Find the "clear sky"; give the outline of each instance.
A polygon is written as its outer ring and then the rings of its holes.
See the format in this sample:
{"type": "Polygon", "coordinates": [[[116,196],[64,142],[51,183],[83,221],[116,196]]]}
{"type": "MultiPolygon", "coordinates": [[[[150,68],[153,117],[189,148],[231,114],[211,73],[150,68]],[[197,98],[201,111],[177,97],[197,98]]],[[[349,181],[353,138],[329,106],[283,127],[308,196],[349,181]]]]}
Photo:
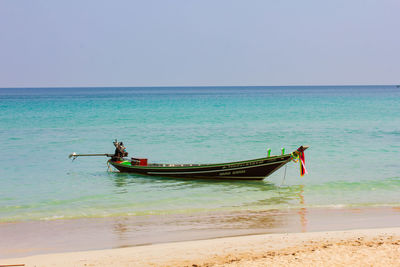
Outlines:
{"type": "Polygon", "coordinates": [[[307,85],[400,84],[400,0],[394,0],[301,0],[157,0],[115,0],[111,1],[91,0],[0,0],[0,87],[103,86],[196,86],[219,85],[307,85]]]}

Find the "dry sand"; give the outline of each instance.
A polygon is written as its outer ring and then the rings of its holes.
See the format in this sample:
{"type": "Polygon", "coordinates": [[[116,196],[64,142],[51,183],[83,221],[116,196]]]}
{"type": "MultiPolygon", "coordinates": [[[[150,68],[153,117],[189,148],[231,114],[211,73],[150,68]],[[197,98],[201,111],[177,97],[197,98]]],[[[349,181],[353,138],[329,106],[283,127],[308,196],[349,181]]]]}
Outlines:
{"type": "Polygon", "coordinates": [[[376,229],[341,231],[257,235],[169,243],[115,249],[40,255],[19,258],[0,260],[0,265],[23,264],[27,266],[171,266],[351,266],[400,266],[400,228],[382,228],[376,229]]]}

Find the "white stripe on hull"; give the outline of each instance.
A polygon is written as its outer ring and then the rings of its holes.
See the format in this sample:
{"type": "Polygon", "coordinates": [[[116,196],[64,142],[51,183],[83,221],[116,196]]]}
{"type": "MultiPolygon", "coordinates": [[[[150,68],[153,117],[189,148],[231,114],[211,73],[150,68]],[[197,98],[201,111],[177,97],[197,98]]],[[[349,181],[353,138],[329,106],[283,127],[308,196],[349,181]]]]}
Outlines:
{"type": "MultiPolygon", "coordinates": [[[[251,166],[247,166],[235,168],[225,169],[208,170],[202,171],[182,172],[157,172],[151,171],[153,172],[147,172],[148,174],[155,175],[162,175],[167,174],[171,175],[188,174],[210,173],[216,173],[232,171],[253,168],[275,164],[284,163],[284,162],[288,162],[290,160],[285,160],[281,161],[277,161],[272,163],[267,163],[251,166]]],[[[230,177],[232,176],[228,176],[226,177],[230,177]]]]}

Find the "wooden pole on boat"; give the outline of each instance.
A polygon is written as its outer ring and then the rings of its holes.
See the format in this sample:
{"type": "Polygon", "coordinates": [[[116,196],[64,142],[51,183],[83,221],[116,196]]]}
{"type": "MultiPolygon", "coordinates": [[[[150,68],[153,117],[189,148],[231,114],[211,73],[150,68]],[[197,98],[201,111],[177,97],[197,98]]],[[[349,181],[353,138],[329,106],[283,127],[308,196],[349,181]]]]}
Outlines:
{"type": "Polygon", "coordinates": [[[71,154],[67,157],[70,158],[71,158],[75,159],[80,156],[102,156],[111,157],[114,155],[112,154],[76,154],[75,152],[71,154]]]}

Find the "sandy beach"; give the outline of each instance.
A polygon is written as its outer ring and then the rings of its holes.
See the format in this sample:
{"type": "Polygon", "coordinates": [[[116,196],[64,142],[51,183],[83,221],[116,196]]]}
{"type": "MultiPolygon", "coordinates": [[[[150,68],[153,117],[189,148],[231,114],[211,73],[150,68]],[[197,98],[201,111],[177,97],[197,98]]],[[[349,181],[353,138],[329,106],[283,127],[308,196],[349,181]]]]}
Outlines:
{"type": "Polygon", "coordinates": [[[270,265],[277,266],[346,266],[350,265],[365,266],[400,266],[400,228],[379,228],[358,230],[279,234],[254,235],[193,241],[177,242],[125,248],[67,253],[40,255],[26,257],[0,260],[0,265],[13,265],[23,264],[27,266],[266,266],[270,265]]]}

